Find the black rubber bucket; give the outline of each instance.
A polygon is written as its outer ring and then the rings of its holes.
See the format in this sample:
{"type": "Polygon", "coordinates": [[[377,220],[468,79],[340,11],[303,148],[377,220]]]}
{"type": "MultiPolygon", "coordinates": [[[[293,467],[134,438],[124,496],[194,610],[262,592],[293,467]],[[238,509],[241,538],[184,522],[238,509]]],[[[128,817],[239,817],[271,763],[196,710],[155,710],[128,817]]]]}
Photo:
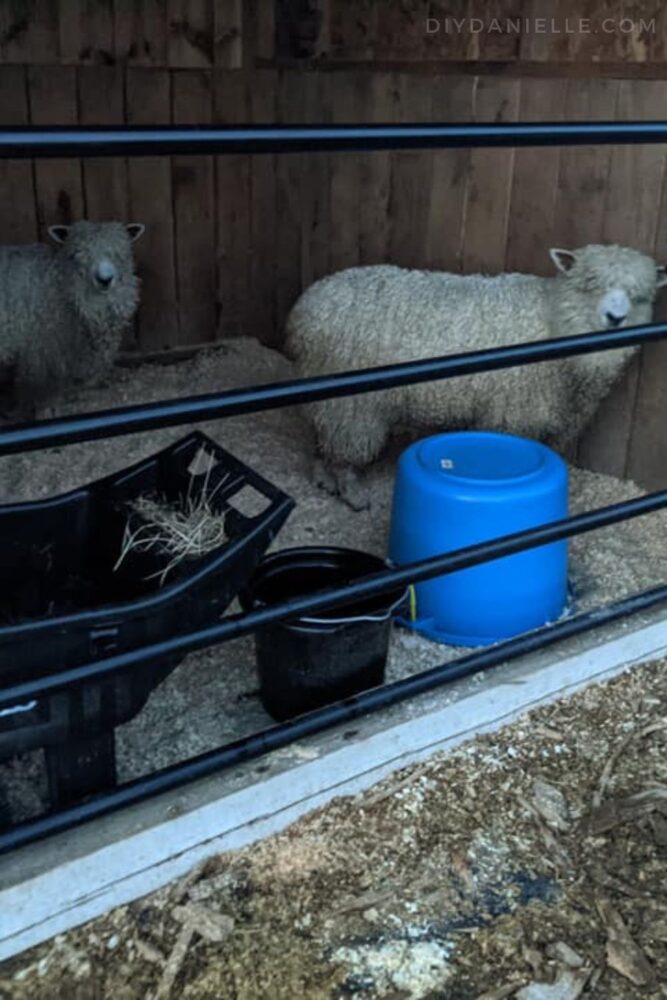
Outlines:
{"type": "MultiPolygon", "coordinates": [[[[262,703],[272,718],[282,721],[381,684],[384,678],[392,618],[407,602],[408,588],[345,606],[261,629],[254,635],[262,703]]],[[[330,547],[302,547],[283,550],[262,559],[249,583],[240,594],[244,610],[254,610],[350,583],[357,579],[387,569],[387,564],[378,557],[361,551],[330,547]]]]}

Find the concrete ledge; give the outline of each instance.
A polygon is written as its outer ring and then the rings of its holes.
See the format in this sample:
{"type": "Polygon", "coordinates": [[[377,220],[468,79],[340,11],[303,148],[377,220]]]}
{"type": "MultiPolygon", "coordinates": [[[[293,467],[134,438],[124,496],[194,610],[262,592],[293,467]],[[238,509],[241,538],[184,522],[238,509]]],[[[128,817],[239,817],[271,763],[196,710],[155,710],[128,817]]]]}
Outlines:
{"type": "Polygon", "coordinates": [[[301,816],[339,796],[362,791],[396,770],[508,723],[535,706],[560,698],[594,681],[606,680],[639,663],[667,654],[667,620],[656,614],[573,640],[547,651],[506,664],[411,702],[358,721],[355,729],[342,727],[193,786],[0,859],[0,960],[155,890],[210,856],[244,846],[278,831],[301,816]]]}

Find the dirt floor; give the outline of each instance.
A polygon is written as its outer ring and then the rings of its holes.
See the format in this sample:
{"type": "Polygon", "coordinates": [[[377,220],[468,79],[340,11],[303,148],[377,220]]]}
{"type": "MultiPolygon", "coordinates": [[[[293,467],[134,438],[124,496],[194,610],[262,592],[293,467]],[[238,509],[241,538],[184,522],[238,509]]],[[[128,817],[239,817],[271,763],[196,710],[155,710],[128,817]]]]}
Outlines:
{"type": "MultiPolygon", "coordinates": [[[[247,638],[188,658],[153,694],[140,715],[117,730],[116,739],[120,781],[213,748],[272,723],[259,702],[252,639],[247,638]]],[[[345,504],[315,487],[310,480],[313,443],[309,428],[296,408],[292,408],[199,425],[202,429],[296,499],[298,505],[277,537],[274,547],[318,543],[346,545],[385,555],[393,475],[393,458],[375,466],[368,478],[372,502],[371,510],[354,514],[345,504]]],[[[147,365],[134,369],[117,369],[109,385],[81,390],[58,406],[58,413],[93,411],[133,403],[287,379],[293,375],[289,361],[251,339],[232,340],[191,360],[172,365],[147,365]]],[[[571,583],[576,609],[581,610],[663,582],[667,577],[667,512],[644,517],[574,540],[571,547],[571,583]]],[[[32,499],[62,492],[133,463],[179,438],[191,428],[183,427],[0,459],[0,501],[32,499]]],[[[0,765],[0,780],[7,786],[15,819],[28,817],[45,807],[45,788],[41,753],[0,765]]],[[[438,645],[397,628],[392,641],[387,677],[391,680],[423,670],[457,656],[461,650],[438,645]]],[[[571,509],[574,513],[642,494],[633,483],[571,469],[571,509]]]]}
{"type": "Polygon", "coordinates": [[[162,890],[0,965],[0,996],[5,1000],[105,1000],[162,1000],[177,996],[187,1000],[332,1000],[352,996],[398,1000],[575,1000],[580,996],[610,1000],[667,997],[667,678],[664,661],[635,669],[620,678],[531,713],[517,723],[391,777],[360,796],[337,800],[269,840],[212,860],[162,890]]]}

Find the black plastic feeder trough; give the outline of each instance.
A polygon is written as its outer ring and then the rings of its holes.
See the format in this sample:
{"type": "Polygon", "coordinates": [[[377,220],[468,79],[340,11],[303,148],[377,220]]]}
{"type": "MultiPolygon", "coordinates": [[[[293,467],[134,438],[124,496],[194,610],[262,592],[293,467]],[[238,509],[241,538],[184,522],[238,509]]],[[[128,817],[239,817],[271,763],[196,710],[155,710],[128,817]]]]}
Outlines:
{"type": "MultiPolygon", "coordinates": [[[[60,496],[33,502],[0,506],[0,686],[44,676],[205,626],[220,617],[252,572],[293,508],[294,501],[200,432],[194,432],[162,451],[126,469],[60,496]],[[128,518],[128,503],[142,496],[152,496],[173,504],[200,495],[204,489],[213,513],[224,513],[225,542],[205,555],[181,560],[162,580],[169,559],[162,554],[134,550],[117,566],[128,518]]],[[[0,710],[0,761],[32,749],[45,748],[51,804],[62,805],[116,784],[113,728],[137,715],[152,691],[182,660],[172,657],[139,670],[129,670],[108,679],[65,689],[36,701],[0,710]]]]}

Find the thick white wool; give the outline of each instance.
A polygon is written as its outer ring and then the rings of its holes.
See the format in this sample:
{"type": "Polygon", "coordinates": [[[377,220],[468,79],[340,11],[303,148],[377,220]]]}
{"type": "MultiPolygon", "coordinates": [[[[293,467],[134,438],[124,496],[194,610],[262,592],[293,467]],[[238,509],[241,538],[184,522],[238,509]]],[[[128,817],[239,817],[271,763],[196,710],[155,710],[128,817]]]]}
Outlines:
{"type": "MultiPolygon", "coordinates": [[[[611,289],[625,292],[630,307],[622,325],[629,326],[650,322],[656,291],[665,278],[650,257],[625,247],[591,245],[565,255],[567,269],[551,279],[515,273],[493,277],[408,270],[386,265],[347,269],[321,280],[305,291],[293,308],[287,320],[287,350],[304,376],[390,364],[516,343],[584,333],[601,328],[600,307],[611,289]]],[[[563,447],[579,434],[632,356],[633,349],[622,349],[311,404],[307,409],[314,423],[322,456],[330,462],[364,466],[376,459],[392,431],[426,432],[463,427],[503,430],[529,436],[563,447]]]]}
{"type": "Polygon", "coordinates": [[[111,366],[119,348],[123,331],[132,319],[139,300],[138,280],[135,274],[130,234],[125,225],[116,222],[96,223],[81,221],[69,227],[63,243],[55,246],[40,244],[21,246],[0,246],[0,365],[17,404],[27,407],[55,393],[67,383],[96,380],[111,366]],[[103,288],[95,282],[94,273],[101,263],[116,275],[110,287],[103,288]]]}

